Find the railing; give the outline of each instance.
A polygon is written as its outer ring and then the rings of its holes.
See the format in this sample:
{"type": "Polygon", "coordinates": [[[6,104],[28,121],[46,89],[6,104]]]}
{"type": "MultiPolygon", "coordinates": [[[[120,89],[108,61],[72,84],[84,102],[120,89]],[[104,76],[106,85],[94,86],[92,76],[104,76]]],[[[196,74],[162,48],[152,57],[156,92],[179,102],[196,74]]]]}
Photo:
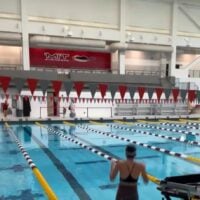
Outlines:
{"type": "MultiPolygon", "coordinates": [[[[79,73],[92,74],[106,74],[113,73],[112,70],[113,69],[94,69],[96,68],[90,69],[75,69],[59,68],[55,66],[54,67],[40,66],[31,66],[30,69],[32,71],[53,72],[55,72],[61,74],[79,73]]],[[[158,76],[160,77],[165,75],[165,71],[163,70],[151,70],[153,71],[145,70],[127,70],[126,69],[125,74],[130,75],[136,75],[153,76],[158,76]]],[[[23,67],[21,66],[17,66],[16,64],[16,69],[23,69],[23,67]]],[[[119,74],[119,71],[117,70],[116,69],[115,74],[119,74]]],[[[9,66],[4,68],[9,69],[10,69],[9,66]]],[[[14,69],[12,66],[11,67],[14,69]]]]}
{"type": "Polygon", "coordinates": [[[192,78],[199,78],[200,76],[200,70],[189,70],[189,77],[192,78]]]}
{"type": "Polygon", "coordinates": [[[189,113],[188,106],[187,104],[175,103],[177,104],[160,104],[150,103],[148,104],[118,104],[116,108],[115,109],[115,115],[118,116],[124,116],[143,115],[168,115],[166,114],[177,115],[183,114],[187,115],[189,113]]]}
{"type": "Polygon", "coordinates": [[[18,65],[6,64],[0,64],[0,69],[5,70],[23,70],[23,66],[22,65],[18,65]]]}
{"type": "Polygon", "coordinates": [[[198,85],[194,82],[179,82],[181,81],[177,78],[176,77],[175,83],[175,87],[179,87],[177,88],[182,89],[188,90],[189,89],[199,90],[199,89],[198,85]]]}
{"type": "MultiPolygon", "coordinates": [[[[75,107],[75,112],[77,117],[87,117],[85,118],[94,117],[105,117],[107,113],[108,118],[109,117],[113,117],[113,114],[112,107],[75,107]]],[[[60,117],[62,116],[63,118],[69,115],[70,111],[69,109],[68,111],[68,107],[64,107],[59,107],[58,110],[58,114],[54,117],[60,117]],[[66,109],[66,112],[62,112],[64,111],[64,108],[66,109]]],[[[40,107],[40,118],[42,118],[42,113],[44,110],[45,109],[47,114],[47,118],[49,116],[54,116],[52,112],[52,115],[48,115],[48,108],[50,108],[52,109],[53,107],[48,106],[50,107],[40,107]]]]}
{"type": "Polygon", "coordinates": [[[109,73],[111,72],[109,68],[108,70],[98,69],[93,68],[91,69],[77,69],[59,68],[55,66],[56,67],[50,67],[52,68],[45,66],[40,66],[38,67],[32,66],[31,65],[30,70],[35,71],[44,71],[55,72],[67,74],[75,72],[73,73],[87,73],[91,74],[95,73],[102,74],[109,73]]]}
{"type": "Polygon", "coordinates": [[[152,76],[159,76],[160,78],[162,71],[161,70],[159,71],[154,71],[140,70],[126,70],[126,74],[131,75],[142,75],[146,76],[144,75],[149,76],[149,75],[152,76]]]}

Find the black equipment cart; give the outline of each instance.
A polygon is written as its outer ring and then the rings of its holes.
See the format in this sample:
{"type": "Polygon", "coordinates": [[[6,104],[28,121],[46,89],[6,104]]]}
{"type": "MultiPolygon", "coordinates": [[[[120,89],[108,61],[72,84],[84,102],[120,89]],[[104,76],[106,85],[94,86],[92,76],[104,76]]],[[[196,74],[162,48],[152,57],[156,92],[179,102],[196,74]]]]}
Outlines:
{"type": "Polygon", "coordinates": [[[167,200],[171,200],[171,197],[175,197],[179,199],[190,200],[200,200],[200,174],[190,174],[192,175],[188,175],[178,176],[168,177],[161,181],[160,184],[157,189],[160,190],[163,195],[166,199],[167,200]]]}

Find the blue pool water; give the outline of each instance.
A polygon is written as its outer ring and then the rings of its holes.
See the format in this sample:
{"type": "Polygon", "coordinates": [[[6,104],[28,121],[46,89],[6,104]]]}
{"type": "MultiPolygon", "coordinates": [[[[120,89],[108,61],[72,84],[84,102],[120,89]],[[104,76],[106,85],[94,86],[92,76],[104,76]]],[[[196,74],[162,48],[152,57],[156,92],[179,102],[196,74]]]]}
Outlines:
{"type": "MultiPolygon", "coordinates": [[[[53,134],[49,134],[48,130],[40,127],[33,123],[32,124],[10,125],[13,131],[49,184],[57,196],[61,200],[75,200],[79,199],[84,200],[110,200],[115,199],[116,189],[117,191],[118,177],[114,182],[110,182],[109,178],[110,162],[104,158],[86,149],[59,136],[53,134]]],[[[42,200],[47,198],[33,174],[26,161],[22,155],[15,142],[10,136],[5,128],[1,125],[0,134],[0,200],[11,200],[17,199],[28,200],[35,199],[42,200]]],[[[147,172],[161,180],[168,176],[182,175],[186,174],[199,173],[199,166],[188,162],[179,158],[167,155],[153,150],[138,146],[136,161],[145,163],[147,172]]],[[[106,136],[86,130],[78,126],[74,128],[67,125],[51,123],[46,125],[46,127],[52,127],[62,131],[62,133],[87,145],[95,147],[96,149],[116,158],[124,159],[124,149],[127,142],[106,136]]],[[[109,127],[105,124],[101,125],[95,125],[87,123],[90,128],[117,135],[136,141],[149,144],[155,146],[195,157],[200,157],[200,148],[193,145],[176,142],[156,137],[141,134],[109,127]]],[[[137,187],[139,188],[140,200],[161,200],[161,193],[156,189],[156,185],[150,182],[147,186],[140,179],[137,187]]],[[[179,138],[184,135],[179,133],[159,130],[152,128],[143,128],[136,125],[122,125],[118,124],[116,125],[130,127],[133,129],[152,132],[179,138]]],[[[182,127],[175,127],[176,130],[185,130],[195,132],[199,131],[182,127]]],[[[156,127],[168,127],[163,125],[157,124],[156,127]]],[[[199,136],[196,136],[196,140],[199,141],[199,136]]]]}

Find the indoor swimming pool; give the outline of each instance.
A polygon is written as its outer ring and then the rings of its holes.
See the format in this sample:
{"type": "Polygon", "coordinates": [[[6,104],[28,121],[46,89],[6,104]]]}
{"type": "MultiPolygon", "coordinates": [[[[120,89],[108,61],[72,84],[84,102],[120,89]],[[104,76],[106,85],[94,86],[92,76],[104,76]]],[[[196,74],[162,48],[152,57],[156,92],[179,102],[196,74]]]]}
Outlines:
{"type": "MultiPolygon", "coordinates": [[[[176,122],[174,121],[169,123],[160,121],[158,122],[130,122],[124,123],[120,121],[105,122],[99,123],[91,121],[73,124],[72,122],[52,122],[47,123],[43,122],[35,123],[22,122],[18,123],[8,123],[10,127],[6,128],[2,123],[0,134],[0,200],[12,200],[16,199],[25,200],[37,199],[40,200],[47,199],[43,190],[14,140],[15,136],[26,151],[49,185],[59,200],[114,200],[116,193],[118,182],[118,176],[114,182],[109,181],[110,158],[121,159],[125,158],[124,150],[126,145],[132,142],[137,146],[137,153],[136,160],[145,164],[147,173],[162,181],[165,177],[199,173],[200,167],[198,162],[200,157],[200,145],[199,127],[198,123],[190,124],[176,122]]],[[[161,200],[162,196],[155,183],[150,181],[148,185],[145,185],[140,178],[138,184],[140,200],[161,200]]]]}

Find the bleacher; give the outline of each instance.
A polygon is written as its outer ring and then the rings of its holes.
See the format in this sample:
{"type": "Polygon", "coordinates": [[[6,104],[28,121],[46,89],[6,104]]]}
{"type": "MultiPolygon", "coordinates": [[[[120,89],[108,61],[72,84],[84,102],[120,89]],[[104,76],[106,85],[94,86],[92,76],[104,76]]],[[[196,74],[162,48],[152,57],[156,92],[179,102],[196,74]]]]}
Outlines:
{"type": "Polygon", "coordinates": [[[117,103],[115,109],[115,115],[118,116],[124,116],[143,115],[185,115],[189,114],[189,112],[188,105],[185,103],[178,103],[174,104],[172,103],[168,104],[164,104],[158,103],[159,104],[154,103],[150,103],[146,104],[140,103],[133,104],[117,103]]]}

